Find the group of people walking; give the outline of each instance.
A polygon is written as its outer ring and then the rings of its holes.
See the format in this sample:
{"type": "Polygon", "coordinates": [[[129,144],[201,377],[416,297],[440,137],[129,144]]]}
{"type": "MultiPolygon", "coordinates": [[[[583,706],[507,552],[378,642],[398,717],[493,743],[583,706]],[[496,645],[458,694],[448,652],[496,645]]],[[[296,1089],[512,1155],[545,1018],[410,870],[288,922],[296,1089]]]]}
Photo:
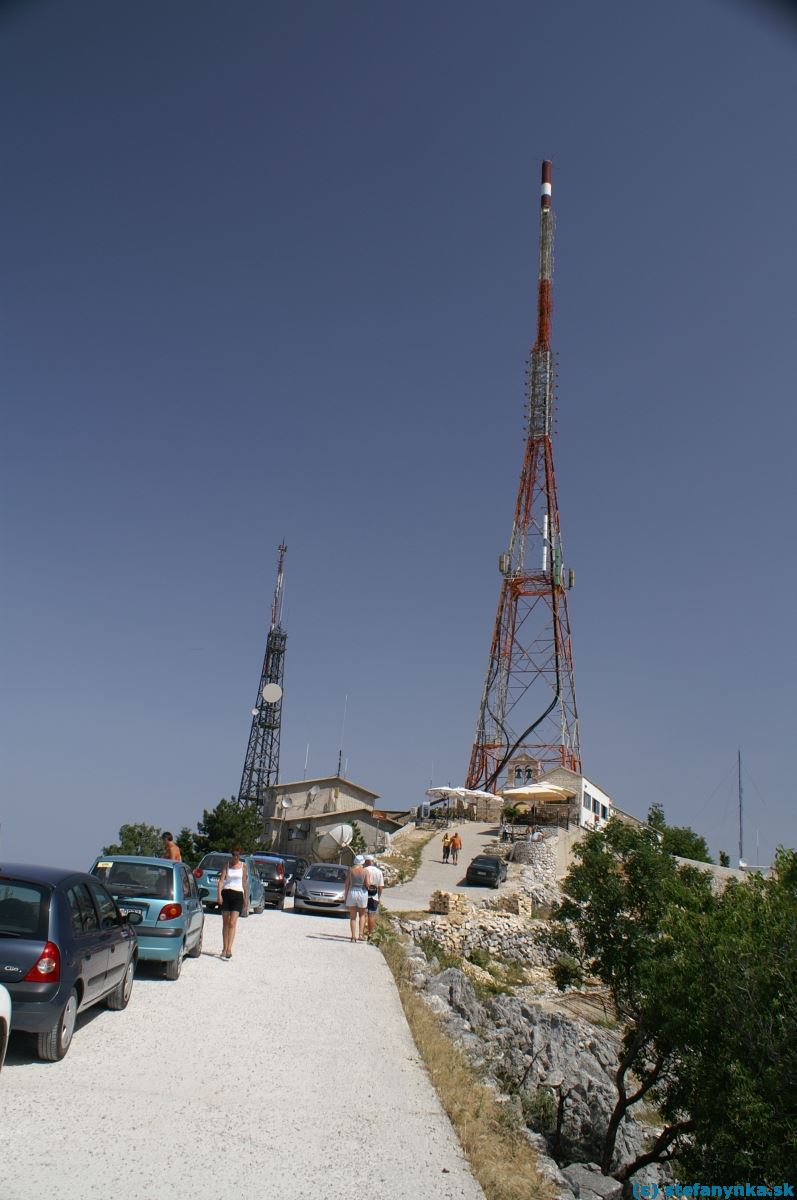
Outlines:
{"type": "MultiPolygon", "coordinates": [[[[383,873],[371,855],[357,855],[349,872],[346,885],[345,902],[349,915],[352,942],[367,940],[374,934],[379,904],[385,883],[383,873]]],[[[231,959],[238,918],[247,915],[249,890],[246,865],[241,856],[241,846],[232,846],[230,860],[222,867],[218,882],[218,903],[221,909],[223,939],[222,960],[231,959]]]]}
{"type": "Polygon", "coordinates": [[[442,861],[447,864],[450,860],[453,864],[458,864],[458,856],[462,846],[462,841],[457,831],[452,834],[444,834],[442,844],[442,861]]]}
{"type": "Polygon", "coordinates": [[[346,887],[345,904],[349,914],[351,935],[350,941],[354,943],[363,940],[368,940],[375,931],[378,908],[384,886],[384,875],[371,855],[357,855],[350,869],[346,887]]]}

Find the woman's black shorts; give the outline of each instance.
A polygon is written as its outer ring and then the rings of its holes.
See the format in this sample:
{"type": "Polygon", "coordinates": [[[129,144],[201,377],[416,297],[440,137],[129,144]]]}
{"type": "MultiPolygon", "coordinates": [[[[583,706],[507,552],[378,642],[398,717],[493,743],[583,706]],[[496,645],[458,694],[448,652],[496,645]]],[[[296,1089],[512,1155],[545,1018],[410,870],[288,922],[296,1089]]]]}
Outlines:
{"type": "Polygon", "coordinates": [[[243,903],[244,899],[243,892],[238,890],[226,888],[222,890],[222,911],[242,913],[243,903]]]}

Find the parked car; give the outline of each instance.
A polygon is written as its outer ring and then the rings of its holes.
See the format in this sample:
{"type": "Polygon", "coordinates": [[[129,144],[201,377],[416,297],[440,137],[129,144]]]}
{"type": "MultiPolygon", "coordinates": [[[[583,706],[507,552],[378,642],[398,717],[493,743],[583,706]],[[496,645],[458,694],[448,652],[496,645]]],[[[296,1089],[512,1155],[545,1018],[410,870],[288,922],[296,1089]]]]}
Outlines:
{"type": "MultiPolygon", "coordinates": [[[[196,880],[200,899],[206,910],[216,910],[220,907],[218,903],[218,882],[222,867],[231,860],[231,854],[222,852],[212,852],[205,855],[193,873],[196,880]]],[[[262,913],[266,903],[262,882],[251,855],[243,855],[242,859],[247,868],[249,895],[249,912],[262,913]]]]}
{"type": "Polygon", "coordinates": [[[478,855],[472,860],[467,869],[465,883],[482,886],[491,886],[498,889],[500,882],[507,879],[507,864],[502,858],[486,855],[478,855]]]}
{"type": "Polygon", "coordinates": [[[346,914],[344,900],[348,875],[348,867],[336,864],[317,863],[310,866],[296,886],[294,897],[294,910],[300,912],[313,911],[320,912],[324,911],[346,914]]]}
{"type": "Polygon", "coordinates": [[[266,855],[254,854],[252,859],[260,877],[266,903],[278,909],[284,909],[284,905],[287,888],[285,865],[282,858],[272,855],[266,855]]]}
{"type": "Polygon", "coordinates": [[[11,1027],[12,1005],[10,994],[4,986],[0,984],[0,1071],[2,1069],[6,1054],[11,1027]]]}
{"type": "Polygon", "coordinates": [[[175,980],[179,977],[184,957],[198,958],[202,952],[204,913],[195,878],[183,863],[156,858],[108,855],[97,858],[90,872],[102,881],[113,896],[122,914],[141,913],[142,919],[136,928],[139,948],[139,961],[149,960],[163,963],[166,979],[175,980]]]}
{"type": "Polygon", "coordinates": [[[112,1009],[123,1010],[130,1000],[138,951],[137,937],[132,926],[140,922],[140,913],[122,917],[112,896],[98,879],[87,873],[39,866],[8,864],[0,867],[0,971],[13,1003],[11,1029],[37,1034],[38,1057],[52,1062],[64,1058],[72,1041],[77,1015],[102,1000],[112,1009]]]}
{"type": "Polygon", "coordinates": [[[286,895],[294,895],[296,883],[301,879],[308,868],[309,864],[306,859],[287,854],[279,855],[283,859],[286,884],[286,895]]]}

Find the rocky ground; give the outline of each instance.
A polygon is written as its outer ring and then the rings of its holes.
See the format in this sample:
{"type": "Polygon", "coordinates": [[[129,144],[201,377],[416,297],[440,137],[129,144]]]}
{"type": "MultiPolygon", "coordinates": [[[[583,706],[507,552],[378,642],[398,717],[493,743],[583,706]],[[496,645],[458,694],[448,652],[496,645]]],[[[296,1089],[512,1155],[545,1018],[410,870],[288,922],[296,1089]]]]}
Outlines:
{"type": "MultiPolygon", "coordinates": [[[[560,1200],[611,1200],[622,1193],[621,1184],[598,1168],[603,1137],[617,1096],[614,1081],[621,1035],[607,996],[598,988],[562,995],[549,977],[552,953],[541,938],[551,906],[559,897],[551,842],[487,847],[485,853],[513,854],[507,887],[498,895],[473,903],[461,894],[438,892],[430,898],[430,915],[392,918],[405,937],[410,982],[440,1017],[444,1027],[488,1081],[522,1117],[540,1157],[540,1168],[560,1200]]],[[[656,1127],[628,1118],[619,1130],[614,1170],[637,1156],[650,1139],[656,1127]]],[[[667,1182],[659,1172],[649,1170],[633,1177],[639,1182],[667,1182]]]]}

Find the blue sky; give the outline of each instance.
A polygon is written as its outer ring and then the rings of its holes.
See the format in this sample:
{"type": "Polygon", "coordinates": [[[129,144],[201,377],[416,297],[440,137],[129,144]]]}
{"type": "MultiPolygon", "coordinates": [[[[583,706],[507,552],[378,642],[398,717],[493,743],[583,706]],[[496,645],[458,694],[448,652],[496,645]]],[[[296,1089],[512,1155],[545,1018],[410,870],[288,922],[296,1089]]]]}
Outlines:
{"type": "Polygon", "coordinates": [[[554,343],[560,362],[556,461],[566,560],[577,570],[571,617],[585,771],[631,812],[661,801],[670,821],[694,824],[713,846],[736,853],[734,754],[744,752],[747,859],[797,841],[788,777],[794,713],[794,409],[797,27],[782,10],[726,0],[586,3],[212,3],[196,0],[140,5],[39,0],[0,11],[3,446],[0,849],[6,857],[84,865],[127,819],[179,828],[238,787],[267,628],[279,540],[288,541],[285,612],[289,631],[281,777],[319,774],[335,770],[345,695],[348,773],[397,808],[415,805],[429,783],[462,783],[473,736],[521,459],[524,363],[534,333],[539,159],[552,157],[557,218],[554,343]]]}

